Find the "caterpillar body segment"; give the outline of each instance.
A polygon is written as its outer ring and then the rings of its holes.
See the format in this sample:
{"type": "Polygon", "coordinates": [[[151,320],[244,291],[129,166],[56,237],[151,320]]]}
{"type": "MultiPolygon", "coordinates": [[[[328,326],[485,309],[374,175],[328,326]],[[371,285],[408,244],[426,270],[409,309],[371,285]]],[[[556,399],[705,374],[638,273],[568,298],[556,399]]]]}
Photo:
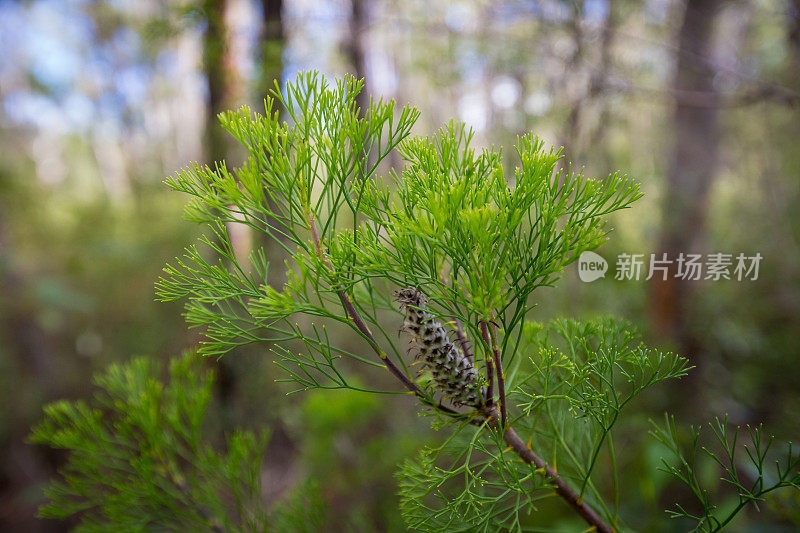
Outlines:
{"type": "Polygon", "coordinates": [[[472,361],[454,344],[450,341],[449,336],[441,321],[428,311],[428,299],[416,288],[404,288],[397,292],[396,300],[405,314],[403,329],[412,334],[412,347],[418,350],[417,358],[429,369],[438,388],[457,406],[463,405],[479,408],[483,403],[483,394],[480,376],[472,361]]]}

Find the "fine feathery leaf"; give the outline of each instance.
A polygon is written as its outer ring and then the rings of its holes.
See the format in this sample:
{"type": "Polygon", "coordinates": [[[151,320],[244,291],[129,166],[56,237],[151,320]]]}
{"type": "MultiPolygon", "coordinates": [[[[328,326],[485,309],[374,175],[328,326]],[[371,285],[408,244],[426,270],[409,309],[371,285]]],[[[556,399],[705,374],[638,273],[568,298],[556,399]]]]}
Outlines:
{"type": "Polygon", "coordinates": [[[312,525],[320,521],[321,503],[295,514],[295,502],[266,509],[261,492],[261,467],[267,437],[239,430],[228,436],[224,450],[217,450],[204,430],[213,381],[213,375],[203,369],[196,354],[188,353],[171,361],[168,383],[159,379],[159,368],[152,360],[141,358],[124,365],[113,365],[95,380],[99,390],[92,401],[60,401],[45,407],[45,420],[33,430],[30,441],[69,451],[66,464],[45,492],[49,502],[40,508],[40,517],[62,519],[75,515],[80,519],[75,531],[142,531],[147,530],[257,532],[270,526],[277,531],[317,531],[312,525]],[[277,527],[289,523],[307,523],[307,528],[277,527]]]}
{"type": "MultiPolygon", "coordinates": [[[[186,217],[208,225],[211,234],[165,269],[156,289],[161,300],[186,300],[186,321],[205,330],[200,352],[218,357],[246,344],[258,343],[270,348],[295,389],[344,389],[412,393],[423,407],[453,428],[454,436],[444,447],[430,449],[403,466],[400,474],[402,509],[409,526],[424,530],[524,530],[537,498],[555,493],[591,526],[605,533],[623,528],[613,436],[627,406],[656,384],[684,376],[690,367],[685,359],[642,346],[627,324],[606,320],[586,322],[556,321],[545,326],[528,321],[536,289],[554,284],[564,268],[586,251],[596,249],[608,238],[610,214],[628,207],[641,196],[635,181],[615,173],[601,180],[587,178],[562,160],[562,153],[531,134],[518,137],[510,169],[499,148],[475,148],[471,130],[453,121],[428,138],[409,136],[419,111],[379,100],[360,111],[356,99],[364,83],[348,75],[333,82],[312,71],[302,74],[267,98],[263,115],[246,108],[222,115],[222,126],[248,150],[241,167],[191,165],[166,181],[171,188],[191,195],[186,217]],[[280,287],[269,285],[267,254],[259,249],[249,257],[238,257],[227,230],[239,223],[267,238],[271,250],[285,253],[285,281],[280,287]],[[353,385],[370,381],[349,376],[355,366],[367,372],[386,368],[400,384],[392,391],[353,385]],[[396,332],[401,325],[414,336],[423,371],[417,375],[396,332]],[[360,342],[357,346],[335,344],[346,336],[327,334],[335,325],[351,330],[360,342]],[[382,162],[395,149],[404,165],[381,178],[382,162]],[[405,290],[400,317],[392,295],[405,290]],[[612,495],[597,472],[611,472],[612,495]],[[611,458],[609,468],[597,468],[603,458],[611,458]]],[[[715,527],[728,523],[705,512],[699,519],[715,527]]],[[[743,502],[755,501],[764,494],[756,487],[741,496],[743,502]]],[[[707,510],[705,492],[697,490],[707,510]]],[[[692,489],[694,477],[683,474],[692,489]]],[[[789,486],[794,478],[779,476],[789,486]]]]}
{"type": "Polygon", "coordinates": [[[716,418],[709,423],[706,432],[701,432],[701,428],[691,427],[686,435],[680,432],[673,417],[666,414],[663,426],[652,422],[651,435],[666,447],[672,457],[662,459],[662,470],[687,487],[696,500],[696,511],[677,504],[666,512],[673,519],[685,519],[694,524],[692,531],[716,532],[732,522],[737,515],[747,507],[752,507],[757,510],[768,494],[779,489],[790,487],[800,490],[800,453],[794,450],[792,444],[774,446],[774,436],[765,434],[764,426],[731,427],[726,418],[716,418]],[[711,491],[701,483],[699,473],[706,463],[719,471],[723,486],[719,492],[735,494],[735,506],[720,506],[719,495],[712,495],[711,491]]]}

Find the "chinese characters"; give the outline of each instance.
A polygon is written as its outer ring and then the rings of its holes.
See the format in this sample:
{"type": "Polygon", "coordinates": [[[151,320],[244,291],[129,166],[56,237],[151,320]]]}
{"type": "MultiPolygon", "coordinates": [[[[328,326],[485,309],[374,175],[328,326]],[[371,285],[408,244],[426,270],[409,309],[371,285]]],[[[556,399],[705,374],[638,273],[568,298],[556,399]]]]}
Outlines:
{"type": "Polygon", "coordinates": [[[735,280],[739,281],[748,280],[754,281],[758,279],[760,263],[763,257],[760,253],[750,256],[740,253],[736,255],[729,253],[716,252],[707,254],[680,253],[677,257],[671,258],[665,253],[659,254],[649,254],[649,258],[645,260],[645,254],[620,254],[617,258],[615,280],[622,280],[659,279],[666,280],[670,277],[684,280],[735,280]]]}

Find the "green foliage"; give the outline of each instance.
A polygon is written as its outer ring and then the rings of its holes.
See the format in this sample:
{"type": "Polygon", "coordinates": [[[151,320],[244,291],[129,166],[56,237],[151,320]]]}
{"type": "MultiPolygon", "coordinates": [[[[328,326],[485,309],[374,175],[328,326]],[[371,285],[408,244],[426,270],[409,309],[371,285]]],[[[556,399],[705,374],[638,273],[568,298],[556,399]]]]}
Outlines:
{"type": "Polygon", "coordinates": [[[558,465],[561,473],[569,472],[579,483],[581,496],[588,488],[599,498],[590,479],[604,445],[613,453],[611,433],[623,409],[649,388],[666,380],[684,377],[690,368],[685,358],[669,353],[663,353],[643,345],[630,324],[608,318],[584,323],[565,320],[556,320],[544,327],[534,323],[526,324],[526,342],[521,351],[532,354],[527,361],[509,370],[509,382],[512,386],[510,394],[522,413],[517,427],[522,431],[526,428],[540,449],[553,450],[551,462],[558,465]]]}
{"type": "Polygon", "coordinates": [[[310,488],[291,497],[287,507],[268,512],[261,497],[261,464],[267,438],[239,430],[227,438],[224,452],[216,450],[204,434],[213,382],[212,374],[199,368],[196,355],[188,353],[171,361],[168,384],[159,380],[157,364],[141,357],[126,365],[113,365],[94,380],[100,389],[90,404],[83,401],[60,401],[45,407],[45,419],[32,433],[30,441],[69,451],[68,461],[61,471],[61,479],[53,482],[45,493],[50,502],[39,511],[43,518],[65,518],[76,515],[81,519],[77,531],[207,530],[222,531],[263,531],[273,515],[279,531],[313,531],[321,513],[319,501],[310,488]],[[317,502],[301,513],[290,511],[304,498],[317,502]],[[296,528],[299,519],[306,528],[296,528]]]}
{"type": "Polygon", "coordinates": [[[528,134],[519,138],[514,150],[520,164],[508,176],[501,163],[501,153],[493,148],[477,151],[471,147],[472,134],[461,124],[451,123],[432,138],[415,138],[403,144],[400,151],[406,163],[401,178],[395,175],[392,186],[378,183],[366,189],[362,203],[369,224],[361,225],[355,235],[342,234],[340,243],[331,252],[333,263],[365,276],[380,276],[419,288],[433,299],[453,302],[466,324],[519,305],[519,311],[509,325],[514,327],[527,310],[527,298],[535,288],[551,284],[558,273],[583,251],[593,249],[604,242],[607,231],[603,216],[626,207],[640,196],[636,184],[615,174],[600,182],[557,168],[562,152],[544,148],[544,142],[528,134]]]}
{"type": "MultiPolygon", "coordinates": [[[[393,476],[395,468],[408,455],[414,453],[425,440],[426,433],[418,431],[400,431],[396,428],[405,421],[396,419],[397,410],[392,402],[385,402],[378,396],[353,390],[315,390],[293,399],[302,402],[296,428],[305,434],[296,463],[302,465],[307,476],[324,484],[326,501],[336,502],[327,512],[325,527],[319,531],[405,531],[403,520],[397,510],[396,486],[393,476]],[[337,504],[347,500],[347,505],[337,504]]],[[[415,419],[410,414],[406,419],[415,419]]]]}
{"type": "Polygon", "coordinates": [[[604,180],[590,180],[559,161],[562,155],[531,135],[519,137],[515,146],[516,168],[508,173],[499,149],[472,147],[472,133],[453,121],[430,138],[408,138],[419,112],[407,106],[396,114],[394,102],[374,102],[364,111],[355,106],[362,83],[348,76],[332,84],[310,72],[267,99],[263,116],[245,109],[222,116],[222,124],[250,153],[239,168],[190,166],[167,181],[168,185],[193,197],[186,211],[189,219],[209,225],[212,234],[166,269],[156,288],[161,300],[185,300],[189,324],[205,328],[204,353],[218,356],[247,343],[270,345],[286,375],[300,389],[333,389],[390,392],[357,385],[375,380],[349,376],[352,366],[387,368],[451,433],[442,446],[428,448],[400,468],[401,510],[408,526],[421,530],[524,530],[533,527],[528,515],[555,492],[585,520],[602,531],[624,528],[613,434],[625,407],[655,384],[687,374],[686,359],[644,347],[626,325],[607,320],[580,323],[560,320],[545,326],[526,321],[535,289],[553,284],[565,266],[606,241],[608,214],[627,207],[640,196],[636,183],[615,173],[604,180]],[[402,307],[419,309],[422,301],[435,328],[407,328],[415,335],[425,335],[422,345],[442,350],[428,358],[441,363],[440,380],[412,373],[394,333],[403,322],[396,312],[402,307]],[[285,282],[280,290],[269,285],[266,253],[256,249],[249,258],[237,257],[227,227],[238,223],[264,235],[287,254],[285,282]],[[338,325],[351,328],[375,354],[372,359],[336,342],[328,329],[338,325]],[[454,400],[452,379],[467,367],[477,372],[472,391],[485,384],[470,402],[454,400]],[[396,147],[405,165],[401,172],[390,171],[388,181],[376,176],[381,162],[396,147]],[[458,350],[449,334],[459,336],[458,350]],[[413,302],[401,295],[417,294],[413,302]]]}
{"type": "MultiPolygon", "coordinates": [[[[240,168],[230,171],[222,164],[213,169],[196,165],[177,173],[167,184],[194,197],[186,210],[189,219],[209,224],[215,235],[204,240],[221,262],[207,261],[197,249],[191,247],[184,258],[166,270],[156,289],[161,300],[175,300],[188,297],[186,317],[191,325],[205,327],[207,335],[200,351],[217,356],[243,344],[301,339],[313,355],[311,366],[329,371],[335,387],[347,386],[326,356],[335,359],[352,354],[325,348],[320,352],[320,337],[301,332],[289,317],[297,312],[350,324],[347,320],[329,309],[338,303],[330,288],[329,272],[321,266],[310,236],[312,221],[322,241],[330,242],[338,223],[357,220],[358,198],[380,162],[408,135],[418,113],[407,106],[395,117],[394,102],[374,102],[360,119],[355,99],[363,84],[349,76],[332,85],[315,73],[301,75],[286,91],[266,100],[265,115],[252,115],[248,108],[222,115],[222,125],[249,150],[249,158],[240,168]],[[265,285],[268,266],[264,254],[259,250],[244,264],[235,256],[224,223],[241,223],[265,235],[295,258],[283,293],[265,285]],[[281,104],[293,125],[280,122],[276,104],[281,104]]],[[[303,388],[320,385],[313,377],[311,383],[298,380],[303,388]]],[[[303,375],[306,363],[299,359],[294,361],[303,375]]]]}
{"type": "Polygon", "coordinates": [[[457,428],[453,435],[442,445],[421,450],[416,458],[405,460],[397,474],[400,490],[400,510],[408,526],[418,531],[475,531],[522,530],[525,517],[535,510],[537,501],[551,496],[553,492],[540,472],[523,462],[496,439],[486,438],[483,431],[465,425],[457,428]]]}
{"type": "Polygon", "coordinates": [[[289,533],[317,533],[322,530],[327,509],[318,486],[314,482],[310,482],[297,488],[279,505],[274,508],[270,517],[270,531],[289,533]]]}
{"type": "Polygon", "coordinates": [[[583,251],[598,247],[606,237],[605,214],[626,207],[640,195],[634,182],[614,175],[600,182],[557,169],[561,152],[545,149],[542,141],[529,136],[520,138],[516,148],[520,166],[507,177],[494,148],[476,152],[464,126],[452,123],[431,139],[406,139],[419,113],[406,106],[395,121],[394,103],[372,103],[362,119],[354,101],[362,83],[348,76],[332,85],[316,74],[303,74],[283,92],[266,101],[266,116],[252,115],[248,108],[223,116],[222,123],[249,150],[249,159],[238,169],[191,166],[167,181],[171,187],[194,196],[186,210],[188,218],[209,224],[215,235],[203,241],[219,258],[210,262],[195,247],[166,270],[156,289],[162,300],[186,299],[189,324],[207,329],[201,352],[219,356],[238,346],[255,342],[284,344],[276,349],[281,365],[302,389],[351,387],[336,365],[342,357],[379,367],[384,365],[331,345],[322,326],[304,327],[293,317],[303,315],[344,324],[364,338],[366,334],[342,311],[339,291],[348,296],[365,323],[384,338],[380,348],[401,367],[406,367],[389,327],[381,322],[380,312],[395,309],[390,292],[399,285],[419,287],[431,300],[432,313],[454,316],[478,338],[477,320],[499,319],[508,339],[518,332],[530,305],[528,297],[535,288],[553,283],[559,271],[583,251]],[[267,264],[262,252],[256,250],[247,265],[235,256],[224,224],[241,223],[267,235],[289,253],[287,280],[281,292],[267,285],[267,264]],[[393,174],[391,186],[375,176],[380,161],[397,146],[407,165],[401,176],[393,174]],[[276,104],[281,104],[293,124],[280,123],[276,104]],[[289,348],[291,340],[300,340],[305,351],[299,355],[289,348]]]}
{"type": "Polygon", "coordinates": [[[745,442],[739,446],[740,427],[730,428],[726,417],[722,419],[717,418],[708,424],[712,434],[709,439],[701,439],[701,428],[691,427],[687,435],[681,435],[673,417],[665,416],[664,427],[654,424],[651,434],[672,453],[674,460],[663,459],[663,470],[689,488],[699,507],[699,511],[692,511],[677,502],[674,509],[666,510],[671,518],[686,518],[696,523],[692,531],[718,531],[731,522],[746,506],[751,505],[757,509],[765,500],[766,495],[780,488],[789,487],[800,489],[800,454],[793,453],[791,442],[782,453],[773,451],[774,436],[765,436],[763,426],[746,426],[745,442]],[[724,486],[735,494],[735,502],[731,505],[721,505],[719,495],[713,496],[700,480],[699,472],[704,459],[713,461],[714,467],[718,469],[724,486]],[[703,440],[710,440],[709,444],[702,444],[703,440]]]}
{"type": "MultiPolygon", "coordinates": [[[[642,346],[627,324],[605,319],[586,323],[558,320],[544,326],[526,322],[521,352],[531,354],[527,360],[521,360],[508,371],[509,398],[516,400],[517,409],[511,414],[515,428],[560,474],[579,488],[579,495],[597,505],[610,523],[619,525],[619,494],[615,485],[610,504],[606,504],[602,484],[594,479],[601,451],[614,452],[612,430],[623,408],[648,388],[662,381],[683,376],[688,368],[686,360],[675,355],[660,353],[642,346]]],[[[525,519],[540,501],[553,496],[553,490],[536,467],[524,463],[499,440],[482,438],[483,429],[464,426],[442,446],[423,450],[417,459],[406,462],[400,470],[401,509],[410,527],[423,531],[450,530],[476,531],[525,530],[532,527],[525,519]]],[[[610,465],[614,486],[618,481],[616,464],[610,465]]],[[[609,476],[608,466],[604,466],[601,476],[609,476]]]]}

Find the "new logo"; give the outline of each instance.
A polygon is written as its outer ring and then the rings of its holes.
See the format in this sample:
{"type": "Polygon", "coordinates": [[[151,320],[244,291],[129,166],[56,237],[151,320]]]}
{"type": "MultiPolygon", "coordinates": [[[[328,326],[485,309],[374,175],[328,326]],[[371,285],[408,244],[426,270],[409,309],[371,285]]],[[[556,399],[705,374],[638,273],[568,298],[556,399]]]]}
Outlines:
{"type": "Polygon", "coordinates": [[[608,263],[603,257],[596,253],[591,251],[585,251],[580,256],[578,262],[578,271],[580,280],[584,282],[591,282],[605,276],[605,274],[608,269],[608,263]]]}

